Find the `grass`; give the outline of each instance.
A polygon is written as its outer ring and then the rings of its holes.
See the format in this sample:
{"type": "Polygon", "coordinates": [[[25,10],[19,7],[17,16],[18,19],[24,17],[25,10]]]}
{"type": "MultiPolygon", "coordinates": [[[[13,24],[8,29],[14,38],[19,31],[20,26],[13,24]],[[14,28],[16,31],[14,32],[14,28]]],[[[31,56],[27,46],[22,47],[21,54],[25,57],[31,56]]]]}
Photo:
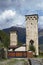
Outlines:
{"type": "Polygon", "coordinates": [[[12,59],[11,61],[6,64],[9,65],[13,65],[19,61],[16,59],[12,59]]]}
{"type": "Polygon", "coordinates": [[[17,61],[18,63],[18,59],[10,58],[12,59],[8,59],[0,61],[1,65],[14,65],[17,61]]]}
{"type": "Polygon", "coordinates": [[[38,58],[43,58],[43,55],[39,55],[38,58]]]}
{"type": "Polygon", "coordinates": [[[24,65],[28,65],[28,62],[26,61],[24,61],[24,65]]]}
{"type": "Polygon", "coordinates": [[[40,53],[39,56],[33,56],[36,58],[43,58],[43,53],[40,53]]]}
{"type": "Polygon", "coordinates": [[[18,58],[14,59],[16,58],[10,58],[12,59],[3,60],[5,61],[0,61],[0,65],[27,65],[27,61],[24,59],[16,59],[18,58]]]}

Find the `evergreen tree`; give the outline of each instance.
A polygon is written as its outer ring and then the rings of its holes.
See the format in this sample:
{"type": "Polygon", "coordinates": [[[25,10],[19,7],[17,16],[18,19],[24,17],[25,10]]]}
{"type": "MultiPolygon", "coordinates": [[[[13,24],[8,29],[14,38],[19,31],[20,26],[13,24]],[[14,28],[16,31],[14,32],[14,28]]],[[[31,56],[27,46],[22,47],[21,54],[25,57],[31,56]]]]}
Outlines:
{"type": "Polygon", "coordinates": [[[0,46],[8,47],[9,45],[10,40],[9,39],[9,35],[3,31],[1,29],[0,32],[0,46]]]}

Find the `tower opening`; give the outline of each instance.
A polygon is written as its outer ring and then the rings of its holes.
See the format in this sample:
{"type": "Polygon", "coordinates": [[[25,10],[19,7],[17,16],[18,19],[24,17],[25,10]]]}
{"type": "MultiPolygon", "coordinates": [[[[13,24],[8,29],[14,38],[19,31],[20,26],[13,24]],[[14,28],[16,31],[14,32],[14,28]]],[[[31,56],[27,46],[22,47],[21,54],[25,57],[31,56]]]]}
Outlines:
{"type": "Polygon", "coordinates": [[[34,41],[32,40],[30,40],[30,45],[33,45],[34,43],[34,41]]]}

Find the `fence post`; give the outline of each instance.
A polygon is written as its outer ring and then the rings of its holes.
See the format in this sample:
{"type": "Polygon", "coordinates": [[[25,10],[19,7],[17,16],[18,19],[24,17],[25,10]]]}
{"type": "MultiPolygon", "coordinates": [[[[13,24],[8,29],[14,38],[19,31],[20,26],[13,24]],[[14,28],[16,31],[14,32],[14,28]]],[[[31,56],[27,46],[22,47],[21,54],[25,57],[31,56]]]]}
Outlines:
{"type": "Polygon", "coordinates": [[[5,58],[7,58],[7,50],[8,49],[4,48],[5,54],[5,58]]]}

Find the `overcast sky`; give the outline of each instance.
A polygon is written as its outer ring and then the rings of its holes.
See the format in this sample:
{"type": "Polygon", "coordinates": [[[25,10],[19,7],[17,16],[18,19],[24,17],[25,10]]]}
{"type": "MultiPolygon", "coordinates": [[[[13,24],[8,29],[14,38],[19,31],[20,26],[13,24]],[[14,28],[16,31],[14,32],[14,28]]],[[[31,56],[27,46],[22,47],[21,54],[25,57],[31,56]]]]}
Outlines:
{"type": "Polygon", "coordinates": [[[8,28],[12,26],[18,26],[25,27],[25,15],[34,14],[38,14],[39,17],[38,22],[38,26],[39,28],[43,28],[43,0],[0,0],[0,29],[3,29],[8,28]]]}

